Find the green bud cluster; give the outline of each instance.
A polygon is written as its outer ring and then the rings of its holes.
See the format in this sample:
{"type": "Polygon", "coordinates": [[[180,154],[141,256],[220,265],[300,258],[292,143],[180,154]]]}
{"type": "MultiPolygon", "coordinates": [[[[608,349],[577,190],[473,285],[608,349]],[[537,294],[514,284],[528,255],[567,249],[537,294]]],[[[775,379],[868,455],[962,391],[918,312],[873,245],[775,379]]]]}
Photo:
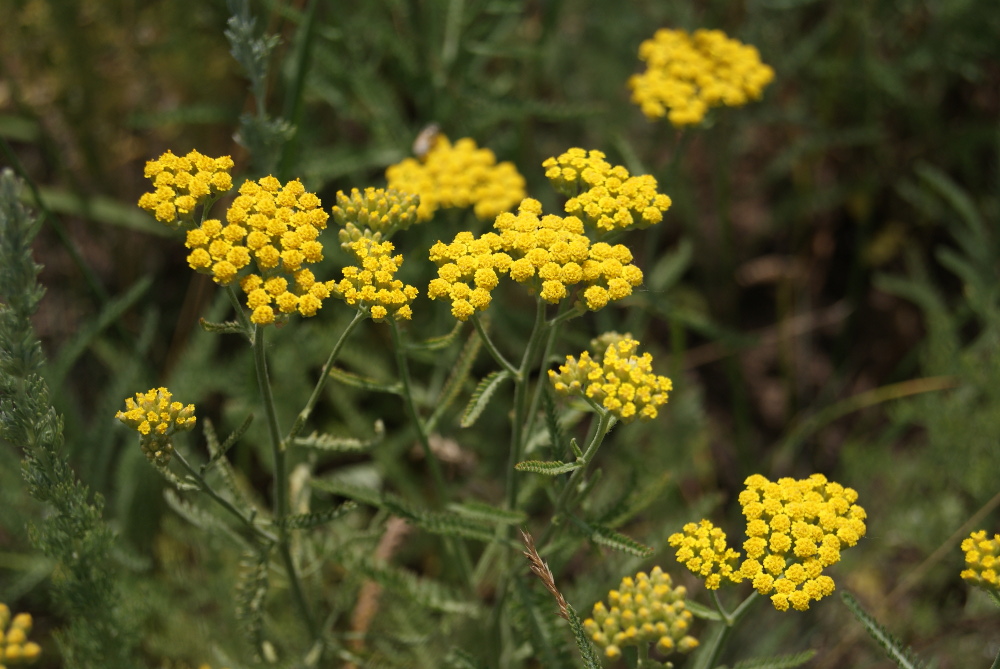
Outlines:
{"type": "Polygon", "coordinates": [[[334,219],[341,229],[338,235],[342,246],[346,248],[363,237],[378,243],[390,237],[395,231],[406,229],[417,221],[417,211],[420,200],[418,195],[406,193],[391,189],[378,189],[369,187],[362,192],[354,188],[348,197],[342,190],[336,194],[337,204],[331,209],[334,219]]]}
{"type": "Polygon", "coordinates": [[[671,577],[657,566],[652,569],[649,575],[640,571],[635,578],[625,577],[622,581],[619,589],[610,591],[608,597],[610,609],[601,601],[593,606],[593,617],[584,621],[584,627],[595,644],[604,649],[606,656],[613,659],[621,655],[623,646],[638,646],[642,644],[655,643],[658,650],[666,654],[673,652],[688,653],[699,645],[698,640],[687,634],[693,617],[685,604],[686,589],[682,586],[672,587],[671,577]]]}

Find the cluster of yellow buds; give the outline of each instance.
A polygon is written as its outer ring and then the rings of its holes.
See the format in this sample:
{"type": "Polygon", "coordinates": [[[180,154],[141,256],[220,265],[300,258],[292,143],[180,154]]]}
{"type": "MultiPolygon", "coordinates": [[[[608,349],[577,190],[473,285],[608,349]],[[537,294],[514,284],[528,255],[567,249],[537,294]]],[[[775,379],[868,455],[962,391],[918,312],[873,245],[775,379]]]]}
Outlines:
{"type": "Polygon", "coordinates": [[[705,579],[706,588],[712,590],[719,588],[724,579],[734,582],[740,582],[742,578],[736,566],[736,562],[740,556],[736,551],[728,547],[725,533],[709,521],[704,519],[697,524],[689,523],[682,528],[682,532],[671,535],[668,539],[670,545],[677,548],[676,559],[693,573],[705,579]]]}
{"type": "Polygon", "coordinates": [[[368,238],[362,238],[350,244],[350,249],[357,259],[360,266],[348,266],[343,269],[343,279],[334,285],[334,294],[343,299],[349,305],[368,310],[373,320],[381,321],[390,316],[395,320],[409,320],[412,315],[410,304],[419,292],[414,286],[406,285],[394,277],[403,260],[403,255],[391,256],[394,247],[390,241],[378,242],[368,238]]]}
{"type": "Polygon", "coordinates": [[[405,230],[417,221],[417,212],[420,201],[420,196],[389,189],[366,188],[363,192],[354,188],[348,197],[342,190],[336,194],[337,204],[332,209],[332,214],[335,221],[341,228],[338,234],[342,247],[348,249],[350,245],[364,236],[378,242],[388,239],[398,230],[405,230]]]}
{"type": "Polygon", "coordinates": [[[985,530],[975,531],[961,543],[961,548],[965,553],[966,569],[961,572],[961,577],[968,582],[996,595],[1000,595],[1000,534],[994,534],[993,539],[988,539],[985,530]]]}
{"type": "Polygon", "coordinates": [[[31,615],[27,613],[21,613],[11,617],[11,611],[6,604],[0,602],[0,669],[10,666],[24,665],[35,662],[41,654],[41,648],[37,643],[27,641],[27,637],[31,630],[33,623],[31,615]]]}
{"type": "Polygon", "coordinates": [[[676,127],[699,124],[710,107],[722,105],[737,107],[759,98],[764,87],[774,79],[774,69],[762,63],[757,48],[729,38],[720,30],[697,30],[692,35],[682,30],[659,29],[654,36],[640,45],[639,58],[647,63],[646,71],[631,77],[628,83],[632,91],[632,100],[650,120],[666,117],[676,127]]]}
{"type": "Polygon", "coordinates": [[[184,406],[181,402],[172,401],[172,395],[166,387],[160,387],[141,393],[136,393],[135,398],[126,398],[126,411],[117,411],[115,418],[140,433],[140,445],[143,452],[150,461],[160,467],[165,467],[169,462],[173,451],[172,436],[175,432],[192,430],[196,421],[194,404],[184,406]]]}
{"type": "Polygon", "coordinates": [[[686,590],[683,586],[672,587],[671,577],[657,566],[652,569],[649,575],[640,571],[635,578],[624,577],[618,590],[611,590],[608,595],[609,609],[602,601],[594,604],[592,616],[583,622],[584,628],[594,642],[604,650],[606,656],[613,659],[621,655],[623,646],[637,646],[644,644],[655,643],[657,649],[665,654],[676,652],[686,653],[696,648],[700,643],[688,633],[693,616],[686,606],[685,598],[686,590]]]}
{"type": "Polygon", "coordinates": [[[234,164],[230,156],[212,158],[193,150],[183,157],[177,156],[169,151],[158,158],[147,162],[144,173],[153,183],[155,191],[141,195],[138,203],[140,207],[154,214],[157,220],[175,229],[184,222],[193,220],[193,211],[209,198],[230,190],[233,184],[229,172],[234,164]]]}
{"type": "Polygon", "coordinates": [[[478,219],[487,220],[512,207],[525,197],[525,181],[512,162],[497,163],[495,155],[491,150],[478,147],[471,138],[460,139],[453,145],[444,134],[437,134],[431,141],[430,148],[419,158],[408,158],[388,168],[386,172],[388,188],[419,195],[418,220],[423,221],[429,220],[439,208],[473,208],[478,219]]]}
{"type": "Polygon", "coordinates": [[[572,148],[558,157],[550,157],[542,163],[546,176],[557,191],[569,197],[565,205],[566,213],[579,217],[602,234],[633,228],[644,228],[660,222],[672,203],[669,196],[657,192],[658,182],[652,175],[631,176],[625,166],[613,166],[606,160],[604,152],[593,150],[588,152],[579,148],[572,148]]]}
{"type": "Polygon", "coordinates": [[[835,582],[822,571],[839,561],[842,547],[855,545],[866,532],[864,509],[856,504],[857,492],[816,474],[802,480],[782,478],[775,483],[756,473],[748,478],[739,499],[747,524],[747,541],[742,544],[747,556],[737,571],[731,568],[740,555],[726,546],[726,536],[705,519],[698,525],[691,523],[669,538],[670,544],[677,547],[677,559],[695,574],[704,577],[708,588],[717,588],[724,579],[737,583],[747,579],[760,594],[774,593],[770,599],[776,610],[808,610],[811,601],[818,601],[835,590],[835,582]]]}
{"type": "Polygon", "coordinates": [[[431,249],[429,257],[439,265],[438,277],[429,284],[428,294],[431,299],[448,298],[452,299],[452,314],[459,320],[467,320],[474,312],[484,310],[490,303],[490,294],[499,281],[498,274],[507,274],[515,281],[525,285],[548,303],[557,304],[570,296],[570,288],[581,286],[580,301],[587,309],[596,310],[632,294],[633,288],[642,283],[643,273],[632,262],[633,256],[627,247],[599,242],[594,244],[585,236],[583,223],[576,217],[543,216],[540,202],[527,197],[520,203],[517,214],[503,212],[496,219],[493,232],[486,233],[477,239],[467,232],[459,232],[451,244],[438,242],[431,249]]]}
{"type": "Polygon", "coordinates": [[[323,259],[323,245],[317,239],[329,216],[321,207],[321,200],[314,194],[306,191],[297,178],[283,186],[276,178],[269,176],[256,181],[245,181],[226,213],[227,226],[215,219],[205,220],[201,226],[188,232],[186,246],[192,250],[188,257],[189,266],[199,272],[209,274],[219,284],[228,285],[236,279],[240,271],[254,261],[258,271],[240,278],[240,286],[247,295],[247,306],[252,310],[251,321],[259,325],[273,324],[276,319],[287,320],[289,314],[296,312],[306,317],[315,315],[330,292],[332,282],[319,282],[305,265],[317,263],[323,259]]]}
{"type": "Polygon", "coordinates": [[[666,403],[673,383],[668,377],[652,374],[652,357],[648,352],[640,356],[634,355],[639,343],[628,334],[607,346],[602,356],[597,360],[592,359],[588,351],[582,352],[578,360],[572,356],[567,356],[566,363],[559,368],[559,373],[549,369],[549,377],[557,393],[567,396],[585,396],[626,423],[637,418],[645,421],[654,419],[658,414],[657,407],[666,403]]]}

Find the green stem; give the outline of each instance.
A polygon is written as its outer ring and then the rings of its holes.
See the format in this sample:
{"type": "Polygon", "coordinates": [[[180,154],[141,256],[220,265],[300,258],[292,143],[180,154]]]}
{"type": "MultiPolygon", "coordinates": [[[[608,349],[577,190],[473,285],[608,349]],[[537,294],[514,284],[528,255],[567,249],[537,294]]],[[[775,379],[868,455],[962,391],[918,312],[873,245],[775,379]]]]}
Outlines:
{"type": "Polygon", "coordinates": [[[759,597],[759,593],[755,590],[730,614],[720,602],[717,591],[712,590],[714,605],[722,617],[722,626],[716,634],[712,637],[699,655],[693,669],[711,669],[716,666],[717,661],[734,628],[745,616],[753,604],[759,597]]]}
{"type": "Polygon", "coordinates": [[[226,286],[226,292],[229,299],[235,310],[237,320],[246,335],[251,346],[254,345],[256,333],[256,326],[250,322],[243,307],[240,303],[232,284],[226,286]]]}
{"type": "Polygon", "coordinates": [[[199,472],[175,449],[173,456],[196,482],[201,490],[207,494],[217,503],[240,520],[242,524],[260,538],[271,543],[277,543],[279,538],[254,523],[252,519],[237,508],[228,500],[218,494],[199,472]]]}
{"type": "Polygon", "coordinates": [[[527,414],[525,429],[526,434],[530,434],[534,419],[537,415],[539,402],[544,388],[547,382],[546,372],[550,357],[559,333],[560,326],[565,322],[583,314],[586,310],[581,307],[573,307],[551,319],[547,322],[548,332],[544,348],[539,363],[539,377],[534,389],[527,414]]]}
{"type": "Polygon", "coordinates": [[[477,312],[471,319],[476,330],[481,340],[489,353],[494,359],[500,365],[518,379],[519,370],[512,365],[501,353],[487,333],[477,312]]]}
{"type": "MultiPolygon", "coordinates": [[[[257,379],[264,407],[272,448],[272,455],[274,462],[274,491],[273,510],[275,519],[281,521],[288,513],[287,465],[286,460],[287,452],[282,443],[273,396],[268,374],[265,345],[265,336],[266,328],[258,328],[252,345],[257,379]]],[[[319,639],[319,632],[305,596],[300,579],[291,554],[288,530],[279,524],[278,546],[288,577],[293,598],[313,639],[319,639]]]]}
{"type": "Polygon", "coordinates": [[[300,433],[315,407],[329,378],[330,371],[349,335],[366,316],[362,311],[358,310],[354,317],[341,334],[330,353],[327,360],[322,369],[318,380],[308,401],[297,417],[283,443],[283,448],[287,448],[295,437],[300,433]]]}

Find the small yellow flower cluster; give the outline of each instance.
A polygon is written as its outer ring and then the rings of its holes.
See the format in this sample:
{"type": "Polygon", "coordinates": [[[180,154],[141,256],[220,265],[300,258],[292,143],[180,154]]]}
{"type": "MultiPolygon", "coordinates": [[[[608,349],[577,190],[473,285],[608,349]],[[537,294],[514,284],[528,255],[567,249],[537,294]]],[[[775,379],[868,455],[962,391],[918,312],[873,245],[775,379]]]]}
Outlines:
{"type": "Polygon", "coordinates": [[[320,198],[306,191],[298,179],[283,185],[270,175],[258,181],[245,181],[227,212],[227,226],[215,219],[205,220],[201,226],[188,232],[186,246],[192,250],[187,259],[190,267],[198,272],[211,275],[216,283],[227,286],[236,279],[239,272],[254,261],[259,273],[246,274],[239,282],[247,297],[247,306],[252,310],[251,321],[259,325],[273,324],[277,318],[287,320],[288,315],[296,311],[304,317],[314,316],[328,295],[333,282],[317,282],[311,270],[302,266],[323,260],[323,246],[317,239],[329,216],[321,207],[320,198]]]}
{"type": "Polygon", "coordinates": [[[390,315],[396,320],[409,320],[412,315],[410,304],[418,294],[418,289],[395,278],[395,274],[404,259],[402,255],[391,256],[394,246],[389,241],[379,242],[364,237],[349,245],[360,266],[348,266],[343,269],[343,279],[333,287],[334,295],[343,299],[349,305],[368,310],[373,320],[382,321],[390,315]]]}
{"type": "Polygon", "coordinates": [[[476,311],[484,310],[490,303],[490,293],[498,282],[498,273],[507,274],[515,281],[526,285],[546,302],[557,304],[570,295],[570,287],[582,286],[582,301],[590,310],[598,310],[609,303],[631,295],[633,288],[641,284],[643,277],[641,270],[633,264],[631,252],[623,245],[612,246],[602,242],[592,244],[585,235],[582,222],[576,217],[543,216],[538,200],[527,198],[521,202],[517,215],[505,211],[497,217],[494,226],[498,233],[486,233],[477,239],[467,232],[459,232],[451,244],[437,243],[431,249],[429,257],[439,265],[438,277],[429,284],[428,294],[431,299],[448,298],[452,299],[452,314],[459,320],[466,320],[476,311]]]}
{"type": "Polygon", "coordinates": [[[230,156],[211,158],[193,150],[181,158],[168,151],[157,159],[146,163],[144,175],[152,180],[156,191],[141,195],[138,203],[140,207],[154,214],[157,220],[176,230],[183,222],[193,219],[193,210],[211,196],[226,192],[232,188],[232,181],[229,171],[234,165],[230,156]]]}
{"type": "Polygon", "coordinates": [[[679,127],[700,123],[710,107],[722,105],[736,107],[760,98],[764,87],[774,79],[774,69],[762,63],[756,48],[727,37],[723,32],[716,30],[696,30],[692,36],[682,30],[659,29],[652,39],[642,42],[638,57],[647,63],[647,70],[630,78],[628,83],[632,91],[632,100],[649,119],[658,119],[666,115],[673,125],[679,127]]]}
{"type": "Polygon", "coordinates": [[[657,649],[664,653],[678,652],[687,653],[699,646],[698,640],[687,634],[693,617],[687,609],[685,600],[686,590],[683,586],[673,587],[671,577],[657,566],[652,569],[649,575],[640,571],[635,578],[624,577],[618,590],[611,590],[608,595],[610,611],[602,601],[594,604],[592,617],[583,622],[584,629],[595,643],[604,650],[606,656],[613,659],[621,655],[623,646],[637,646],[641,644],[656,643],[657,649]]]}
{"type": "Polygon", "coordinates": [[[625,167],[612,165],[605,160],[605,153],[595,150],[588,152],[579,148],[572,148],[560,156],[547,158],[542,165],[546,170],[546,176],[557,191],[569,197],[565,205],[566,213],[579,217],[602,234],[632,228],[644,228],[660,222],[672,203],[670,197],[657,192],[657,180],[651,175],[631,176],[625,167]]]}
{"type": "Polygon", "coordinates": [[[745,482],[746,488],[738,497],[747,521],[747,540],[743,546],[748,556],[741,566],[741,573],[761,594],[776,593],[770,598],[776,609],[785,611],[790,605],[799,611],[808,609],[810,603],[832,593],[835,586],[833,579],[822,574],[823,569],[840,561],[842,546],[854,546],[866,531],[864,508],[856,505],[857,491],[826,480],[822,474],[815,474],[801,481],[785,477],[773,483],[761,475],[750,476],[745,482]]]}
{"type": "Polygon", "coordinates": [[[699,524],[691,523],[684,525],[681,533],[675,533],[668,538],[669,544],[677,548],[676,559],[693,573],[705,579],[706,588],[712,590],[718,589],[724,579],[734,582],[740,582],[742,578],[735,564],[740,555],[734,550],[728,547],[725,533],[709,521],[703,519],[699,524]]]}
{"type": "Polygon", "coordinates": [[[973,531],[970,536],[962,541],[961,548],[965,553],[966,569],[961,572],[961,577],[968,582],[996,595],[1000,595],[1000,534],[994,534],[993,539],[987,539],[987,534],[985,530],[973,531]]]}
{"type": "Polygon", "coordinates": [[[418,220],[423,221],[429,220],[439,208],[466,208],[472,206],[477,217],[486,220],[508,210],[525,197],[525,180],[511,162],[498,163],[492,150],[478,147],[472,139],[462,138],[453,145],[444,135],[439,134],[422,159],[408,158],[388,168],[385,175],[390,189],[419,195],[418,220]]]}
{"type": "Polygon", "coordinates": [[[172,395],[167,388],[161,387],[142,393],[136,393],[135,399],[126,398],[126,411],[118,411],[115,417],[129,427],[140,433],[140,445],[147,458],[157,466],[164,467],[169,463],[173,449],[171,437],[175,432],[192,430],[196,421],[194,414],[195,408],[193,404],[184,405],[180,402],[172,401],[172,395]]]}
{"type": "Polygon", "coordinates": [[[439,265],[438,277],[428,284],[428,297],[433,300],[447,298],[452,300],[452,314],[457,320],[465,321],[477,311],[484,311],[491,303],[491,291],[500,283],[498,274],[507,274],[513,261],[502,249],[500,236],[494,233],[487,233],[476,239],[471,232],[464,231],[457,234],[453,242],[449,245],[439,241],[430,248],[430,259],[439,265]]]}
{"type": "Polygon", "coordinates": [[[363,193],[355,188],[348,196],[341,191],[336,194],[337,205],[332,208],[332,214],[336,223],[342,228],[338,234],[342,247],[348,249],[350,244],[364,237],[370,238],[377,242],[387,239],[398,230],[405,230],[417,221],[417,211],[420,200],[419,196],[390,189],[366,188],[363,193]]]}
{"type": "Polygon", "coordinates": [[[557,393],[564,395],[585,396],[599,404],[625,422],[629,422],[637,417],[645,421],[654,419],[658,414],[657,407],[666,403],[673,383],[669,378],[652,374],[652,357],[648,352],[639,357],[634,354],[640,342],[627,335],[617,342],[608,346],[600,360],[594,360],[587,351],[581,353],[579,361],[572,356],[567,356],[565,365],[560,366],[559,371],[549,370],[549,377],[557,393]]]}
{"type": "Polygon", "coordinates": [[[20,613],[12,618],[10,608],[5,604],[0,602],[0,669],[10,666],[24,665],[33,663],[40,657],[41,649],[37,643],[27,641],[27,636],[30,632],[33,624],[32,616],[27,613],[20,613]]]}

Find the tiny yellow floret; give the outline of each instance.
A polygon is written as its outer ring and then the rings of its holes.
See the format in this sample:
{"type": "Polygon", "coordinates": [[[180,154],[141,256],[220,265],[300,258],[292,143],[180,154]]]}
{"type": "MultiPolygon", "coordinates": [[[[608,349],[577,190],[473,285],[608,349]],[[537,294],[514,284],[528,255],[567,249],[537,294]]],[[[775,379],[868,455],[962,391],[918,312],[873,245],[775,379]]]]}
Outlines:
{"type": "Polygon", "coordinates": [[[175,432],[192,430],[196,421],[194,404],[185,405],[172,400],[172,394],[164,387],[151,389],[144,393],[136,393],[135,398],[126,398],[126,410],[117,412],[115,418],[140,433],[140,447],[147,458],[157,467],[167,467],[173,451],[172,436],[175,432]]]}
{"type": "Polygon", "coordinates": [[[1000,595],[1000,534],[994,534],[992,538],[988,538],[985,530],[973,531],[962,543],[961,547],[965,554],[966,567],[961,573],[961,577],[971,584],[978,587],[995,596],[1000,595]]]}

